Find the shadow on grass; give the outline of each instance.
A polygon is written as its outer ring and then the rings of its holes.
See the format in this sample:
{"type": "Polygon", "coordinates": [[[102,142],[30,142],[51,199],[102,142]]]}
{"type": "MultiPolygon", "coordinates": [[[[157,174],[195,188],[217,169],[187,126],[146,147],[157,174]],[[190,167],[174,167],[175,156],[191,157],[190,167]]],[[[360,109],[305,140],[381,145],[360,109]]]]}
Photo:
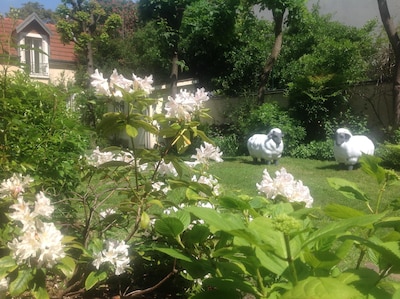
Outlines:
{"type": "Polygon", "coordinates": [[[353,170],[348,170],[348,166],[343,164],[329,164],[331,165],[326,165],[318,167],[315,168],[322,170],[326,169],[340,171],[351,171],[359,169],[361,166],[358,164],[357,164],[353,166],[353,170]]]}

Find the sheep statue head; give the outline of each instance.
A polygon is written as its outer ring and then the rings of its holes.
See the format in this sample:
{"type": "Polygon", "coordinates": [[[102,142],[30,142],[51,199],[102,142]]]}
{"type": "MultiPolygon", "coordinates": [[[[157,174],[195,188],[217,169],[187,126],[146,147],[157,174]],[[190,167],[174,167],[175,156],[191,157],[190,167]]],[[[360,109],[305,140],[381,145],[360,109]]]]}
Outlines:
{"type": "Polygon", "coordinates": [[[255,134],[248,139],[247,143],[247,147],[250,155],[256,164],[259,158],[261,162],[265,161],[269,164],[273,163],[278,165],[278,161],[282,154],[284,146],[282,138],[283,138],[283,132],[278,128],[272,128],[268,134],[255,134]]]}
{"type": "Polygon", "coordinates": [[[352,170],[358,162],[360,157],[364,154],[370,155],[374,155],[375,147],[373,143],[367,136],[361,135],[353,135],[348,129],[344,128],[340,128],[336,130],[334,137],[334,146],[333,148],[335,160],[340,164],[343,164],[347,166],[348,170],[352,170]]]}

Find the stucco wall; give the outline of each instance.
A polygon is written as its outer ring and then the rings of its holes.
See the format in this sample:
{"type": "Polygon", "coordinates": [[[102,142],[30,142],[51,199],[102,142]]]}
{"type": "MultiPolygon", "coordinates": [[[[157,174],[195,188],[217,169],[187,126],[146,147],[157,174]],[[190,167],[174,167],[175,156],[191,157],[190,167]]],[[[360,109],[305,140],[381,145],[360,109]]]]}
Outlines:
{"type": "MultiPolygon", "coordinates": [[[[348,100],[351,107],[355,109],[355,112],[367,116],[369,126],[378,129],[387,126],[390,122],[390,118],[392,114],[392,103],[391,84],[379,85],[372,83],[355,86],[348,90],[348,100]]],[[[240,105],[241,98],[226,98],[213,96],[205,105],[210,110],[209,114],[214,118],[211,120],[207,120],[208,123],[217,124],[225,124],[231,122],[227,117],[226,112],[233,107],[240,105]]],[[[284,96],[283,91],[276,92],[267,94],[266,99],[267,102],[275,102],[282,107],[288,107],[288,99],[284,96]]]]}

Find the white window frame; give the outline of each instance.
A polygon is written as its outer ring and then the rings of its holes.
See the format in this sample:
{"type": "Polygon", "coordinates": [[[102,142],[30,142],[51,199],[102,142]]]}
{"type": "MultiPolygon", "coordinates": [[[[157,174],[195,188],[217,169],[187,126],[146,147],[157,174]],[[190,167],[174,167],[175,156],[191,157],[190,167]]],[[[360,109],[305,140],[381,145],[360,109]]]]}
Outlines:
{"type": "Polygon", "coordinates": [[[24,66],[30,70],[30,77],[49,78],[49,41],[47,36],[35,33],[27,33],[21,35],[20,43],[20,52],[21,62],[24,66]],[[36,51],[32,45],[26,45],[28,39],[32,42],[36,43],[39,47],[41,51],[36,51]],[[29,57],[26,55],[29,54],[29,57]]]}

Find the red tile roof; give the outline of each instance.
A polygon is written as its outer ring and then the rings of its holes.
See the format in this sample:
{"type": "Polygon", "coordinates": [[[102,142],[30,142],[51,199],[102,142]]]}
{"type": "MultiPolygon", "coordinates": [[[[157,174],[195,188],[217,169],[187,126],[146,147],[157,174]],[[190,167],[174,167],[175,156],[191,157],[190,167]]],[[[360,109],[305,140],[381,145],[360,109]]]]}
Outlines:
{"type": "MultiPolygon", "coordinates": [[[[56,26],[52,24],[44,24],[51,33],[50,40],[50,52],[49,61],[54,60],[66,62],[75,62],[76,58],[74,52],[74,43],[64,44],[61,40],[60,34],[56,31],[56,26]]],[[[15,56],[17,55],[17,51],[15,47],[15,39],[10,41],[10,37],[15,38],[16,31],[15,30],[17,26],[24,22],[24,20],[15,20],[8,18],[2,18],[0,21],[0,54],[4,52],[10,53],[15,56]]],[[[29,30],[32,32],[37,32],[33,27],[29,30]]]]}

